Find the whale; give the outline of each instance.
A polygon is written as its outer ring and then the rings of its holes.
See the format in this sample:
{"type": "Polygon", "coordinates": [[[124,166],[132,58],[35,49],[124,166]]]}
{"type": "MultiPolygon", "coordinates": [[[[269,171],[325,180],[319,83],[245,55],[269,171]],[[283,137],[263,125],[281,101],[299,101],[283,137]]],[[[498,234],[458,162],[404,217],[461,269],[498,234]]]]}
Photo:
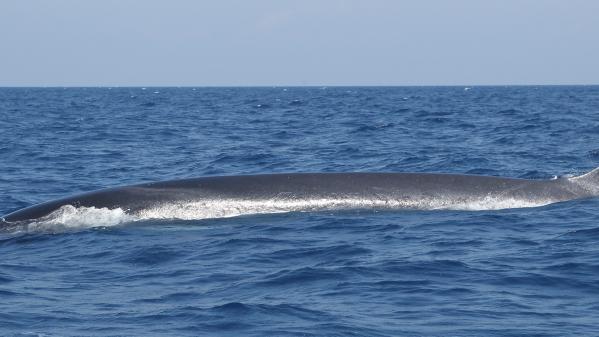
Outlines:
{"type": "Polygon", "coordinates": [[[250,214],[334,210],[368,209],[381,210],[411,209],[416,210],[492,210],[510,208],[537,207],[553,203],[599,196],[599,167],[588,173],[578,176],[549,179],[528,179],[462,174],[412,173],[292,173],[222,176],[215,176],[147,183],[102,189],[37,204],[10,213],[2,217],[2,222],[8,224],[46,219],[66,210],[92,210],[117,211],[134,219],[198,219],[227,217],[250,214]]]}

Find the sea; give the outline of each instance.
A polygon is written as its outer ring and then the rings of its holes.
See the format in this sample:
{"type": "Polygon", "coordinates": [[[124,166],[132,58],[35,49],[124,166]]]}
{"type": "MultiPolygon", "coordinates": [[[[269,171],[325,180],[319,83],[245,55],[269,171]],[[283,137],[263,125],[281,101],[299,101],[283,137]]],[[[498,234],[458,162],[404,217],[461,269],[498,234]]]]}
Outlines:
{"type": "MultiPolygon", "coordinates": [[[[502,336],[599,336],[599,199],[592,198],[526,208],[516,203],[505,209],[375,211],[370,209],[267,214],[258,212],[227,218],[149,219],[130,222],[91,213],[53,226],[0,229],[0,336],[502,336]]],[[[599,86],[454,86],[442,87],[196,87],[0,88],[0,215],[42,202],[100,188],[191,177],[294,172],[413,172],[454,173],[534,179],[577,176],[599,166],[599,86]]]]}

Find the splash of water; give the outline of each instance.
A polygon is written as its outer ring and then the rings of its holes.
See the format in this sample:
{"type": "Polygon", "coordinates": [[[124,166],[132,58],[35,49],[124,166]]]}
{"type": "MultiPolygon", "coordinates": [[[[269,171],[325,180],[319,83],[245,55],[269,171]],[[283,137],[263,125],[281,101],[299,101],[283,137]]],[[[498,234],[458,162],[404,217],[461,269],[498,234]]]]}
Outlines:
{"type": "Polygon", "coordinates": [[[536,207],[551,204],[554,200],[544,199],[531,200],[491,196],[487,196],[483,198],[469,199],[442,198],[408,199],[331,198],[293,199],[266,199],[262,200],[232,199],[221,199],[167,203],[131,214],[120,208],[112,209],[107,208],[63,206],[45,217],[23,224],[16,224],[19,231],[31,232],[48,231],[55,232],[86,228],[101,227],[110,227],[143,220],[195,220],[232,217],[244,215],[267,214],[290,212],[309,212],[359,209],[390,210],[410,209],[417,210],[463,210],[467,211],[496,210],[514,208],[536,207]]]}
{"type": "Polygon", "coordinates": [[[371,209],[390,210],[410,209],[419,210],[464,210],[468,211],[493,210],[544,206],[555,201],[547,199],[533,200],[488,196],[481,199],[467,199],[457,200],[450,198],[435,198],[415,200],[405,199],[400,200],[394,199],[343,198],[283,199],[250,200],[238,199],[191,201],[178,203],[170,203],[141,211],[136,215],[141,219],[170,219],[193,220],[215,218],[222,218],[255,214],[269,214],[289,212],[313,212],[329,210],[371,209]]]}
{"type": "Polygon", "coordinates": [[[128,214],[120,208],[113,209],[90,207],[75,207],[71,205],[65,205],[44,217],[31,221],[15,223],[13,227],[14,231],[21,232],[59,232],[77,229],[99,227],[109,227],[131,222],[136,221],[136,217],[128,214]]]}

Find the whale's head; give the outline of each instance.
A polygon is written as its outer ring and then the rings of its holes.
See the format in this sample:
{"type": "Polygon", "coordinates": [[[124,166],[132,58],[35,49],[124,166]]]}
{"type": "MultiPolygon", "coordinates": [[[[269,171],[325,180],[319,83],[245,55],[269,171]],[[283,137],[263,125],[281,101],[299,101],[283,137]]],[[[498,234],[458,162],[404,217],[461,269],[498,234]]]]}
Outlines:
{"type": "Polygon", "coordinates": [[[51,201],[44,203],[35,205],[18,210],[8,214],[2,217],[2,221],[6,223],[13,223],[34,220],[48,215],[57,210],[61,207],[67,203],[60,201],[51,201]]]}

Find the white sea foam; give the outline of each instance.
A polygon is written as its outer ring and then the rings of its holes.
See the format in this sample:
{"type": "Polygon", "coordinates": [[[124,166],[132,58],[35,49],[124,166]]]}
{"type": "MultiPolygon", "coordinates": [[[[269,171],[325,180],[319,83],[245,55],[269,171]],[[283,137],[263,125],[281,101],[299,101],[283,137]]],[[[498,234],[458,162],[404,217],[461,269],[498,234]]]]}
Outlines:
{"type": "Polygon", "coordinates": [[[548,199],[527,200],[494,196],[489,196],[482,198],[418,198],[414,199],[354,198],[335,198],[283,199],[279,198],[251,200],[245,199],[214,199],[210,200],[167,203],[130,214],[120,208],[112,209],[105,208],[64,206],[44,217],[28,223],[20,230],[31,231],[63,231],[73,229],[100,227],[109,227],[142,220],[172,219],[185,220],[193,220],[234,217],[244,215],[335,210],[368,209],[390,210],[397,209],[432,210],[466,210],[470,211],[533,207],[546,205],[556,201],[548,199]]]}
{"type": "Polygon", "coordinates": [[[410,200],[386,199],[331,198],[295,199],[271,199],[257,200],[235,199],[194,201],[164,204],[160,206],[143,210],[136,215],[140,219],[174,219],[189,220],[232,217],[242,215],[333,210],[366,209],[385,209],[390,210],[399,209],[436,210],[467,210],[471,211],[484,210],[496,210],[514,208],[536,207],[546,205],[556,201],[555,200],[545,199],[530,200],[492,196],[482,198],[457,200],[453,198],[437,198],[410,200]]]}
{"type": "Polygon", "coordinates": [[[27,223],[24,230],[29,231],[59,231],[71,229],[89,228],[96,227],[109,227],[137,220],[137,218],[126,213],[120,208],[115,209],[88,207],[76,207],[69,205],[65,205],[48,215],[32,222],[27,223]]]}

